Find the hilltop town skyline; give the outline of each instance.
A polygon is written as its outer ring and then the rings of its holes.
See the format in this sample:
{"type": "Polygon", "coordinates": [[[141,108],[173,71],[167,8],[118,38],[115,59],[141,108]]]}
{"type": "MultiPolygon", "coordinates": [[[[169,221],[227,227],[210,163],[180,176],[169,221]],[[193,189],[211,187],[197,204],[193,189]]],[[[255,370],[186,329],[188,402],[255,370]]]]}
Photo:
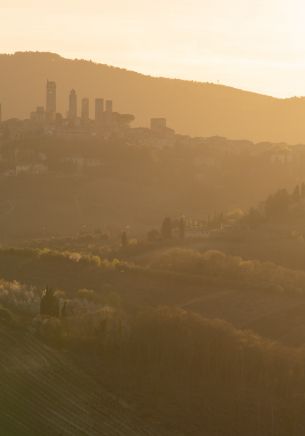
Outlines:
{"type": "MultiPolygon", "coordinates": [[[[44,105],[45,101],[44,87],[47,78],[56,82],[60,92],[57,99],[58,111],[65,115],[68,107],[67,100],[71,89],[75,89],[80,97],[89,98],[92,103],[97,96],[103,96],[105,100],[114,100],[116,112],[135,115],[134,127],[150,126],[150,118],[167,118],[169,126],[181,134],[207,137],[216,135],[234,139],[247,139],[253,141],[285,142],[289,144],[305,143],[305,99],[295,98],[283,100],[220,85],[162,78],[147,76],[126,70],[83,60],[70,60],[53,53],[27,52],[19,52],[13,55],[0,55],[0,101],[2,105],[2,119],[16,118],[25,119],[35,107],[44,105]]],[[[95,111],[92,104],[91,111],[95,111]]]]}
{"type": "MultiPolygon", "coordinates": [[[[43,134],[52,135],[72,135],[76,138],[95,136],[107,138],[113,135],[126,135],[131,123],[136,119],[133,114],[121,114],[113,110],[113,100],[97,97],[93,98],[94,108],[92,112],[92,104],[90,98],[81,96],[80,100],[76,90],[72,88],[67,97],[67,109],[64,114],[57,110],[57,95],[58,91],[56,82],[47,79],[45,87],[45,104],[37,107],[24,119],[13,118],[6,120],[2,120],[2,112],[3,108],[0,101],[0,138],[11,139],[19,139],[31,135],[39,135],[43,134]]],[[[151,132],[167,137],[176,133],[167,127],[167,122],[166,118],[160,117],[150,119],[150,128],[151,132]]],[[[133,129],[135,131],[150,130],[144,127],[141,129],[133,129]]]]}

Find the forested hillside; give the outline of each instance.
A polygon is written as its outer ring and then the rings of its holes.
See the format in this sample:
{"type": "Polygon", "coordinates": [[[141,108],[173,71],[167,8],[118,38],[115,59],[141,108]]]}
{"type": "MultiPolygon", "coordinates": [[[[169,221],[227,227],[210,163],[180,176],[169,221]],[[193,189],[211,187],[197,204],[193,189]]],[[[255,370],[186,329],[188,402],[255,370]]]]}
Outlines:
{"type": "Polygon", "coordinates": [[[177,135],[174,145],[159,148],[146,144],[145,137],[139,146],[131,136],[106,140],[90,138],[80,141],[38,135],[4,142],[0,150],[0,242],[48,236],[74,234],[84,228],[90,231],[101,229],[105,232],[118,234],[122,228],[129,227],[134,234],[145,231],[159,224],[164,216],[184,216],[199,219],[206,219],[220,213],[239,208],[246,210],[280,188],[292,189],[296,184],[304,181],[305,163],[305,147],[277,145],[270,143],[252,143],[248,141],[231,141],[222,137],[202,138],[185,138],[177,135]],[[38,162],[45,167],[45,172],[40,175],[22,169],[34,167],[38,162]],[[93,161],[95,165],[79,167],[77,161],[93,161]],[[21,159],[16,162],[16,156],[21,159]]]}

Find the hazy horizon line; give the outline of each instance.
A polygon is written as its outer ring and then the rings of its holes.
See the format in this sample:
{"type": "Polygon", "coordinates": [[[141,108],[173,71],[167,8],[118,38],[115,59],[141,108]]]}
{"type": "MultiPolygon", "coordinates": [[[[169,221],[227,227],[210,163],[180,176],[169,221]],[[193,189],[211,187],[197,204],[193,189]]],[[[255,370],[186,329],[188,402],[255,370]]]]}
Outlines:
{"type": "Polygon", "coordinates": [[[228,84],[223,83],[219,81],[212,82],[208,81],[202,81],[194,79],[173,76],[167,75],[156,75],[135,69],[131,69],[130,67],[104,62],[100,60],[90,58],[80,57],[75,57],[71,55],[51,51],[47,50],[46,51],[29,49],[31,50],[19,50],[4,52],[0,53],[0,55],[8,55],[25,54],[29,53],[34,54],[46,54],[55,55],[67,60],[76,61],[82,61],[91,62],[97,65],[102,65],[119,69],[127,71],[133,73],[157,79],[162,79],[182,81],[201,84],[208,84],[216,86],[220,86],[233,89],[244,92],[272,98],[279,100],[301,99],[305,97],[304,95],[292,95],[285,97],[277,96],[263,92],[250,89],[243,88],[228,84]]]}

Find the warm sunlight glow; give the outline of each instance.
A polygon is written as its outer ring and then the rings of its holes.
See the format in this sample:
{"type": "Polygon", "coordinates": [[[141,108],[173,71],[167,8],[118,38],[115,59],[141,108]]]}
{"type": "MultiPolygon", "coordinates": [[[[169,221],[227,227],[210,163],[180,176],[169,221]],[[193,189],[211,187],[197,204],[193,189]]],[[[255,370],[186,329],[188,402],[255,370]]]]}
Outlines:
{"type": "Polygon", "coordinates": [[[305,0],[0,0],[0,436],[305,436],[305,0]]]}
{"type": "Polygon", "coordinates": [[[0,52],[23,50],[53,51],[72,58],[84,58],[124,67],[149,74],[183,78],[192,80],[218,82],[278,96],[305,95],[305,6],[303,0],[231,0],[171,0],[150,2],[146,0],[115,0],[108,2],[97,0],[76,0],[54,1],[49,3],[31,0],[26,3],[22,0],[2,0],[0,4],[1,22],[0,37],[0,52]]]}

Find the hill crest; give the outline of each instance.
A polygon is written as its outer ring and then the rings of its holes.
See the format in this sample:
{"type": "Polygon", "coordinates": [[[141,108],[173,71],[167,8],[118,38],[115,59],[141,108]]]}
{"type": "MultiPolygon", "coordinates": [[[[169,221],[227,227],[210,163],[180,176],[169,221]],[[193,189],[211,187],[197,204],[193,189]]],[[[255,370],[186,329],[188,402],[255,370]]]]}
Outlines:
{"type": "Polygon", "coordinates": [[[47,79],[56,81],[58,90],[58,110],[65,114],[68,104],[68,93],[73,87],[77,90],[79,98],[89,97],[91,101],[91,113],[93,109],[93,98],[98,97],[110,98],[114,100],[115,109],[123,113],[134,113],[136,117],[135,126],[147,126],[151,117],[167,117],[169,125],[179,133],[205,137],[218,135],[236,139],[248,139],[255,141],[286,142],[290,144],[305,142],[305,98],[280,99],[213,83],[205,83],[159,77],[148,76],[121,68],[79,59],[67,59],[55,53],[43,52],[17,52],[13,54],[0,54],[0,100],[4,119],[15,117],[25,118],[37,106],[45,104],[45,83],[47,79]]]}

